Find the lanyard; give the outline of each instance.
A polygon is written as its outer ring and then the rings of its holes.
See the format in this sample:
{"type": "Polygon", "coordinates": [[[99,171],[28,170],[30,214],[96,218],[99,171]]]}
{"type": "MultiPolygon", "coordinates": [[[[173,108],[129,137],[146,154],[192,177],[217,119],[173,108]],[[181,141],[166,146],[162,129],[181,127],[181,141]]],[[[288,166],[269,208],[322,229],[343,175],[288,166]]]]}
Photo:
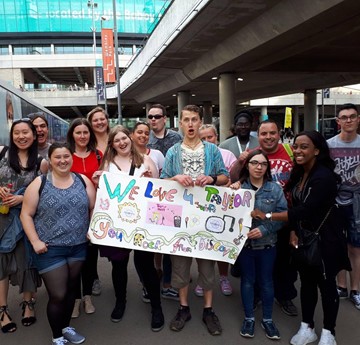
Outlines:
{"type": "MultiPolygon", "coordinates": [[[[237,141],[240,154],[243,152],[240,142],[238,137],[237,136],[237,141]]],[[[250,140],[249,140],[246,145],[245,150],[245,151],[249,148],[249,144],[250,140]]]]}

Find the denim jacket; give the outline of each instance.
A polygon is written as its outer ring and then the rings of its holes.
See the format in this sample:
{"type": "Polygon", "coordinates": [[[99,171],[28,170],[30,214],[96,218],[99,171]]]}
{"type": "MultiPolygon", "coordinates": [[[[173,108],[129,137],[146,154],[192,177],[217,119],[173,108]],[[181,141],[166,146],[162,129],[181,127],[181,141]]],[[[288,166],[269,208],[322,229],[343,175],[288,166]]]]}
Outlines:
{"type": "MultiPolygon", "coordinates": [[[[254,208],[260,210],[265,213],[278,212],[287,211],[287,203],[282,189],[276,182],[270,181],[265,181],[262,187],[257,190],[255,196],[255,204],[254,208]]],[[[281,229],[285,222],[278,221],[253,219],[251,229],[259,228],[263,236],[259,239],[247,240],[244,246],[249,246],[254,249],[261,249],[267,246],[274,246],[277,241],[277,231],[281,229]]],[[[243,182],[241,188],[244,189],[252,189],[249,179],[243,182]]]]}

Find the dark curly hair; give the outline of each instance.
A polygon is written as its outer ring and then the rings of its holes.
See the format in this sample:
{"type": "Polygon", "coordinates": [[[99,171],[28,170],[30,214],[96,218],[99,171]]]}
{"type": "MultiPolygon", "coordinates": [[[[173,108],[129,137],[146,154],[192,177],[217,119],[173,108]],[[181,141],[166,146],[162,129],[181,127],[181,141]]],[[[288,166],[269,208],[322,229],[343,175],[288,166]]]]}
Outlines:
{"type": "MultiPolygon", "coordinates": [[[[317,165],[321,165],[327,168],[334,173],[339,184],[341,180],[340,176],[334,172],[336,165],[334,161],[331,157],[329,148],[325,139],[319,132],[314,130],[300,132],[300,133],[295,136],[294,143],[295,143],[297,138],[301,136],[306,136],[310,139],[314,146],[318,149],[319,153],[316,157],[316,163],[312,169],[314,169],[317,165]]],[[[294,163],[294,167],[290,175],[289,181],[285,186],[284,191],[287,192],[292,190],[300,180],[304,174],[304,170],[303,166],[296,163],[296,160],[294,163]]]]}

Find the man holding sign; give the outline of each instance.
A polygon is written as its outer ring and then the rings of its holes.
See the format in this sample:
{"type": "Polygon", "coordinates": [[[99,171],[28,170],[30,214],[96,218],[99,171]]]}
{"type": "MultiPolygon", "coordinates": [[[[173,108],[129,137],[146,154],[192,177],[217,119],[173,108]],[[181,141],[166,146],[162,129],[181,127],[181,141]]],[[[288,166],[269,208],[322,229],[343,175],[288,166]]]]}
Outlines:
{"type": "MultiPolygon", "coordinates": [[[[161,174],[161,178],[170,179],[176,181],[185,187],[213,185],[221,186],[227,184],[228,180],[228,174],[219,150],[216,145],[206,142],[201,141],[199,135],[199,129],[202,124],[202,116],[201,109],[194,105],[188,105],[182,111],[180,117],[180,126],[184,136],[183,141],[174,145],[166,154],[165,163],[161,174]]],[[[190,276],[190,270],[192,257],[178,256],[173,255],[172,258],[172,285],[179,290],[180,306],[175,317],[171,322],[170,329],[174,331],[180,331],[191,317],[188,301],[188,296],[190,276]]],[[[222,330],[220,323],[212,308],[213,291],[212,290],[215,283],[215,271],[214,267],[215,261],[202,259],[197,259],[199,275],[198,283],[204,290],[204,303],[203,320],[207,327],[210,334],[215,335],[221,334],[222,330]]]]}

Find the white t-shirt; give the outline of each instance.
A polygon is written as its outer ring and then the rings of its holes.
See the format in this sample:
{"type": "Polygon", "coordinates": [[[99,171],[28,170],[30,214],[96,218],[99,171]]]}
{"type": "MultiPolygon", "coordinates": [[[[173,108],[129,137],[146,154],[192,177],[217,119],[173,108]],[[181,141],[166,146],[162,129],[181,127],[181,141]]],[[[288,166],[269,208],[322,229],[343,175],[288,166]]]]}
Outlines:
{"type": "Polygon", "coordinates": [[[149,149],[148,155],[152,160],[154,162],[157,169],[159,173],[159,177],[160,176],[162,168],[163,168],[165,160],[165,158],[161,151],[154,149],[149,149]]]}
{"type": "MultiPolygon", "coordinates": [[[[120,174],[129,175],[129,172],[123,171],[118,169],[118,168],[114,163],[110,162],[109,164],[108,171],[112,173],[120,174]]],[[[143,163],[140,167],[141,168],[135,168],[134,172],[134,176],[141,176],[146,170],[146,169],[143,163]]]]}

